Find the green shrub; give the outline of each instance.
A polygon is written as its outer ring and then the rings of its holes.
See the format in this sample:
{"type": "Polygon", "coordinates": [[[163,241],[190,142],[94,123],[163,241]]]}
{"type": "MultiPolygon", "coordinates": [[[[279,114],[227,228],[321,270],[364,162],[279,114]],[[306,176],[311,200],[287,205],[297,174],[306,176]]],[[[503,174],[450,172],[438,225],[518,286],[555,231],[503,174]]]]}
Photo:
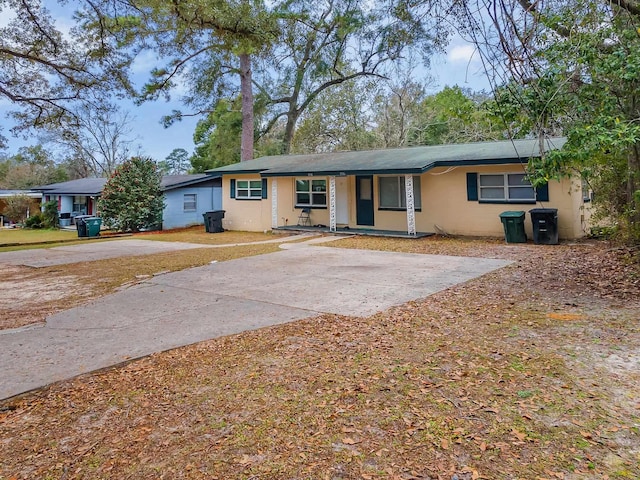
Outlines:
{"type": "Polygon", "coordinates": [[[118,166],[103,188],[98,208],[105,224],[108,228],[121,231],[135,231],[157,228],[161,225],[164,205],[164,199],[161,187],[161,175],[153,159],[145,157],[134,157],[118,166]]]}
{"type": "Polygon", "coordinates": [[[51,201],[44,203],[44,206],[42,214],[42,218],[43,228],[57,228],[59,224],[57,205],[57,203],[55,200],[51,200],[51,201]]]}
{"type": "Polygon", "coordinates": [[[43,217],[41,213],[38,213],[31,216],[24,221],[24,228],[39,229],[44,228],[44,226],[43,217]]]}

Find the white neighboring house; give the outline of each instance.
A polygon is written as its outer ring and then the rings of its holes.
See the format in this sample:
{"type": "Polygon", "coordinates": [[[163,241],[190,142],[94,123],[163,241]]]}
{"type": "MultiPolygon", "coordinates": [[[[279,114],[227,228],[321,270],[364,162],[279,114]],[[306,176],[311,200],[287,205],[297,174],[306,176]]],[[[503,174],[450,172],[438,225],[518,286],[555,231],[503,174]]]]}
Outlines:
{"type": "MultiPolygon", "coordinates": [[[[221,178],[203,174],[192,175],[168,175],[162,177],[161,185],[165,196],[165,205],[162,225],[163,229],[171,229],[204,224],[203,214],[209,211],[222,209],[222,197],[221,178]]],[[[57,201],[61,224],[68,217],[72,223],[75,217],[81,215],[99,215],[97,208],[97,200],[101,195],[107,178],[85,178],[65,182],[35,187],[31,190],[41,193],[43,203],[53,200],[57,201]]]]}

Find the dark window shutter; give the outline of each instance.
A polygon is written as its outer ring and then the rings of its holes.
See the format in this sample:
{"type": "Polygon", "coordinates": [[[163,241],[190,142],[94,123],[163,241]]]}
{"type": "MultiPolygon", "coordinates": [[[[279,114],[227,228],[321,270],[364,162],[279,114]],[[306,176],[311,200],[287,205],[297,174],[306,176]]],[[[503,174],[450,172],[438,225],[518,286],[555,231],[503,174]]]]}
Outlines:
{"type": "Polygon", "coordinates": [[[267,180],[268,179],[264,178],[262,180],[262,199],[266,199],[268,198],[267,193],[267,180]]]}
{"type": "Polygon", "coordinates": [[[548,202],[549,200],[549,188],[547,183],[536,188],[536,200],[539,201],[544,202],[548,202]]]}
{"type": "Polygon", "coordinates": [[[230,198],[236,198],[236,181],[235,179],[231,179],[230,182],[230,198]]]}
{"type": "Polygon", "coordinates": [[[468,201],[478,201],[478,174],[476,173],[470,172],[466,174],[467,182],[467,197],[468,201]]]}

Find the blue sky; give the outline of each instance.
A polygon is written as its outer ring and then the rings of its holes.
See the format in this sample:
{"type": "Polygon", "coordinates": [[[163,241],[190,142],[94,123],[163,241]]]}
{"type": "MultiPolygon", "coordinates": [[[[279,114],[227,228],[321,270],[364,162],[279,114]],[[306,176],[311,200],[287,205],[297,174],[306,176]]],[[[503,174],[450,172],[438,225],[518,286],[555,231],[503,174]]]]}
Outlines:
{"type": "MultiPolygon", "coordinates": [[[[189,117],[165,129],[160,122],[162,116],[169,114],[172,110],[181,108],[177,102],[166,102],[161,100],[137,106],[129,101],[123,102],[122,108],[128,111],[132,119],[131,128],[134,141],[133,152],[148,155],[157,160],[163,160],[174,148],[183,148],[191,153],[194,147],[192,137],[198,118],[189,117]]],[[[483,71],[479,56],[473,46],[459,37],[454,37],[445,54],[435,56],[432,60],[430,69],[424,73],[436,80],[430,93],[435,93],[444,87],[456,85],[477,90],[490,90],[490,85],[483,71]]],[[[0,97],[0,116],[2,127],[2,133],[9,141],[8,154],[16,153],[21,146],[38,144],[38,139],[33,137],[23,138],[14,138],[9,131],[13,123],[6,115],[11,108],[9,101],[0,97]]],[[[139,59],[134,67],[141,83],[145,80],[156,59],[149,57],[139,59]]],[[[8,15],[3,11],[0,27],[8,21],[8,15]]],[[[65,20],[60,20],[58,24],[60,29],[65,30],[65,20]]]]}

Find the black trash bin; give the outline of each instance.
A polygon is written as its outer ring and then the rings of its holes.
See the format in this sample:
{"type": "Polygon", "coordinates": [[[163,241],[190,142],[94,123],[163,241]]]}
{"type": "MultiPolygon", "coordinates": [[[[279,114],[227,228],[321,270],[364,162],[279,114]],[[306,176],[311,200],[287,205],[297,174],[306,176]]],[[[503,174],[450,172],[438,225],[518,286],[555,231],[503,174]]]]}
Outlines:
{"type": "Polygon", "coordinates": [[[76,216],[74,219],[76,226],[78,234],[78,237],[88,237],[88,233],[86,220],[90,218],[92,218],[92,216],[88,215],[82,215],[80,216],[76,216]]]}
{"type": "Polygon", "coordinates": [[[524,226],[525,220],[525,211],[506,211],[499,214],[505,233],[505,241],[508,243],[526,243],[527,239],[524,226]]]}
{"type": "Polygon", "coordinates": [[[558,244],[558,220],[557,209],[545,208],[537,208],[529,211],[531,217],[533,229],[533,239],[535,244],[544,244],[553,245],[558,244]]]}
{"type": "Polygon", "coordinates": [[[204,219],[205,229],[207,233],[217,233],[224,232],[224,229],[222,225],[222,220],[225,214],[225,210],[213,210],[215,211],[210,211],[203,214],[204,219]]]}

